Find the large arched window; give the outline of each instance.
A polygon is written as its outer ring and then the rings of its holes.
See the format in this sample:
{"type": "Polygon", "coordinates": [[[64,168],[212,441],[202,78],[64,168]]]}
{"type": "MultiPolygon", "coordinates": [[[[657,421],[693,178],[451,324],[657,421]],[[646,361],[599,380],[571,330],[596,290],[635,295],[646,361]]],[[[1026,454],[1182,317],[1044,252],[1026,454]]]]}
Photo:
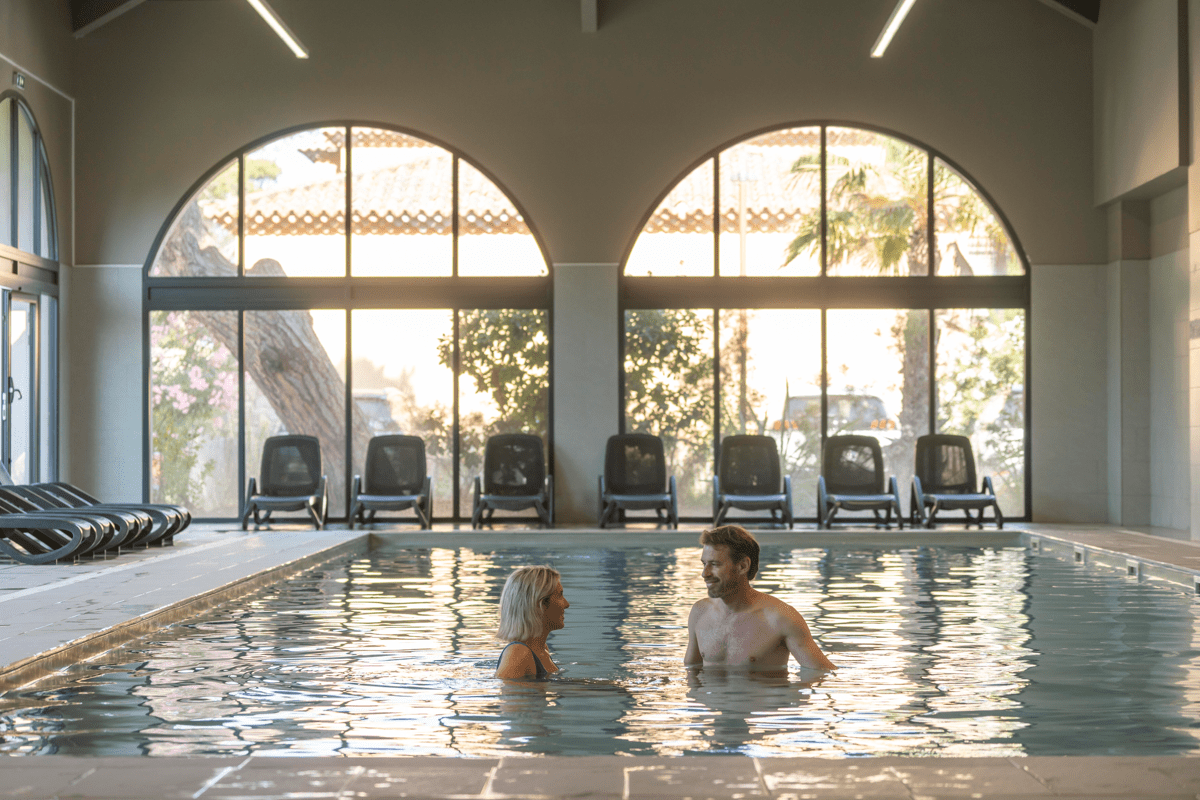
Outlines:
{"type": "Polygon", "coordinates": [[[210,171],[175,211],[146,267],[147,492],[155,500],[186,503],[201,518],[230,518],[240,513],[247,476],[257,474],[264,438],[283,432],[317,435],[330,485],[331,516],[345,516],[351,475],[361,473],[371,435],[407,432],[424,437],[434,488],[434,514],[444,520],[471,515],[470,483],[481,467],[484,440],[493,433],[525,430],[549,439],[549,321],[550,275],[542,246],[517,205],[485,172],[451,149],[414,134],[384,127],[339,124],[291,131],[247,147],[210,171]]]}
{"type": "Polygon", "coordinates": [[[792,475],[796,515],[815,519],[815,487],[824,440],[835,433],[864,433],[881,439],[888,473],[899,477],[906,503],[917,437],[931,431],[970,435],[981,473],[994,476],[1006,516],[1027,517],[1027,318],[1029,290],[1026,262],[1014,234],[984,192],[944,156],[897,135],[848,125],[814,124],[756,133],[708,155],[681,177],[650,212],[626,259],[622,275],[624,429],[663,435],[679,483],[683,513],[702,519],[711,514],[711,477],[721,437],[739,432],[775,436],[786,473],[792,475]]]}

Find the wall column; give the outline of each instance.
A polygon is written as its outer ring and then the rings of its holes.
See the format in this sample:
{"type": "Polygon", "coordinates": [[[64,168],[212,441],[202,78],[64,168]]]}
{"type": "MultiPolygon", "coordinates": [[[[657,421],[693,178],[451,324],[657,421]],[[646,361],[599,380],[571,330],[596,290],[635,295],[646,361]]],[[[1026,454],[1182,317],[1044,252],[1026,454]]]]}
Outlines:
{"type": "Polygon", "coordinates": [[[1108,323],[1108,468],[1109,522],[1133,527],[1150,525],[1150,427],[1149,236],[1150,211],[1148,202],[1119,201],[1109,206],[1108,323]]]}
{"type": "Polygon", "coordinates": [[[1190,152],[1186,153],[1190,166],[1188,170],[1189,294],[1189,379],[1189,423],[1191,539],[1200,539],[1200,166],[1196,162],[1196,156],[1200,151],[1200,132],[1196,123],[1196,111],[1200,104],[1200,0],[1190,0],[1188,7],[1188,53],[1189,67],[1186,72],[1190,77],[1187,135],[1190,152]]]}
{"type": "Polygon", "coordinates": [[[597,476],[602,472],[607,439],[618,432],[619,399],[618,394],[619,361],[618,350],[618,265],[614,263],[554,264],[554,311],[553,352],[556,520],[558,524],[595,524],[597,509],[597,476]]]}

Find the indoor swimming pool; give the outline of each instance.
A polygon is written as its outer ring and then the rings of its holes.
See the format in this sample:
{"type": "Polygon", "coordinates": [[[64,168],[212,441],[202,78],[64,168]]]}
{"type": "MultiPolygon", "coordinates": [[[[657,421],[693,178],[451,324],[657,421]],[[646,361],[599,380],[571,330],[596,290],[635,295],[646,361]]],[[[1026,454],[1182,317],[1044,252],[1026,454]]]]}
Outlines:
{"type": "Polygon", "coordinates": [[[788,675],[760,676],[703,671],[690,678],[682,667],[688,610],[704,592],[694,534],[653,534],[639,539],[616,537],[609,548],[584,543],[539,552],[527,536],[523,544],[480,546],[483,537],[441,547],[386,547],[338,560],[0,697],[0,752],[11,755],[164,756],[243,755],[692,755],[703,754],[861,756],[1174,755],[1200,752],[1200,677],[1196,597],[1181,588],[1038,553],[1013,536],[974,546],[837,544],[803,547],[765,536],[757,587],[796,605],[839,670],[824,676],[792,668],[788,675]],[[500,588],[513,566],[548,562],[561,571],[569,607],[565,627],[549,640],[562,674],[549,682],[503,683],[491,677],[499,647],[492,638],[500,588]]]}

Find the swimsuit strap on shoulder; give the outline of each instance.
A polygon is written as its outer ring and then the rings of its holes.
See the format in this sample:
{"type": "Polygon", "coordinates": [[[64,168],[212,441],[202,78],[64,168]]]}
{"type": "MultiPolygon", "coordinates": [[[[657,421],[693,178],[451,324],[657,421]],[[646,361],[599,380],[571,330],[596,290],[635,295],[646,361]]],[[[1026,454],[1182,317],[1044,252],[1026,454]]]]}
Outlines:
{"type": "Polygon", "coordinates": [[[549,674],[532,648],[524,642],[520,641],[514,641],[507,644],[501,653],[500,660],[502,660],[505,652],[511,647],[518,644],[526,647],[529,651],[535,662],[536,668],[536,678],[545,678],[549,674]]]}

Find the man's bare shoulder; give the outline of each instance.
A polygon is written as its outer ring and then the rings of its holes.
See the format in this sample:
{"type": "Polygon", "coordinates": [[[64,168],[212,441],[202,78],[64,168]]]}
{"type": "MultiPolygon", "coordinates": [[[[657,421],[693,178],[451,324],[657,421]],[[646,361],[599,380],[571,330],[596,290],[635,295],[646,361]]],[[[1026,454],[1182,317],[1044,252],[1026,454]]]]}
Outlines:
{"type": "Polygon", "coordinates": [[[755,606],[762,611],[767,618],[781,624],[804,619],[799,611],[785,601],[763,592],[756,592],[755,606]]]}
{"type": "Polygon", "coordinates": [[[716,601],[713,598],[705,597],[696,601],[691,608],[689,615],[689,621],[694,621],[711,609],[716,601]]]}

